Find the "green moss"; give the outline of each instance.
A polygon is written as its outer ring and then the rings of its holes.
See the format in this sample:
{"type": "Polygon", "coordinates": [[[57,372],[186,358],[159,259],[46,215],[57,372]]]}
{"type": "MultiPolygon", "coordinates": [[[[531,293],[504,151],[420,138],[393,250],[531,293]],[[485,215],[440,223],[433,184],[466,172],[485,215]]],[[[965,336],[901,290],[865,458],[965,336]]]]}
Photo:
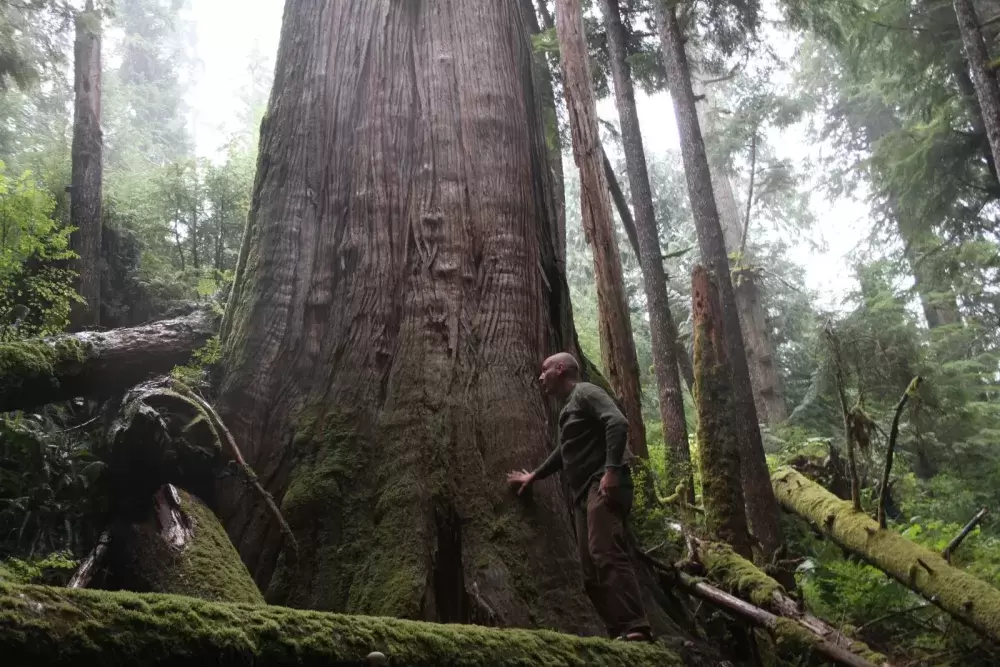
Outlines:
{"type": "Polygon", "coordinates": [[[738,555],[728,545],[720,543],[709,543],[702,545],[699,553],[701,562],[705,565],[709,579],[729,593],[750,601],[756,606],[772,610],[775,595],[785,592],[780,584],[756,567],[753,563],[738,555]]]}
{"type": "Polygon", "coordinates": [[[1000,641],[1000,591],[987,583],[950,565],[938,554],[920,546],[891,530],[879,529],[878,524],[864,513],[855,512],[849,502],[843,501],[794,470],[782,467],[771,477],[778,501],[787,510],[806,518],[842,547],[857,554],[904,585],[914,590],[975,630],[995,641],[1000,641]]]}
{"type": "Polygon", "coordinates": [[[441,625],[384,618],[339,615],[264,606],[213,603],[176,596],[65,589],[0,583],[0,641],[6,662],[13,665],[44,664],[53,667],[86,664],[114,664],[120,667],[156,665],[211,664],[222,666],[251,665],[255,667],[340,665],[362,667],[369,652],[383,651],[391,665],[422,666],[573,667],[680,667],[681,659],[661,647],[570,636],[545,631],[497,630],[475,626],[441,625]]]}
{"type": "Polygon", "coordinates": [[[161,536],[161,529],[155,516],[150,516],[146,521],[130,524],[115,531],[112,542],[113,559],[122,587],[132,590],[178,594],[211,601],[258,604],[263,604],[264,599],[216,516],[197,497],[180,490],[180,509],[190,522],[191,538],[182,549],[166,543],[161,536]]]}
{"type": "MultiPolygon", "coordinates": [[[[417,513],[426,505],[421,486],[430,484],[430,480],[418,480],[410,471],[419,468],[413,460],[425,450],[414,440],[401,444],[389,465],[371,458],[377,447],[352,414],[334,409],[322,410],[301,410],[297,421],[300,425],[294,439],[295,462],[289,485],[282,502],[282,512],[295,531],[299,546],[299,559],[295,563],[283,554],[266,596],[272,602],[311,608],[359,610],[379,615],[419,617],[427,575],[424,531],[426,519],[417,513]]],[[[426,431],[416,418],[394,413],[393,420],[406,420],[395,430],[417,434],[426,431]]]]}
{"type": "Polygon", "coordinates": [[[215,601],[263,604],[264,598],[218,519],[211,510],[195,497],[182,490],[180,492],[182,509],[194,523],[195,539],[180,555],[172,577],[173,583],[169,590],[173,593],[215,601]]]}
{"type": "Polygon", "coordinates": [[[6,396],[12,396],[38,385],[53,385],[57,383],[56,374],[60,367],[85,361],[92,351],[89,345],[71,337],[58,337],[53,339],[38,341],[23,341],[0,344],[0,406],[6,396]]]}
{"type": "Polygon", "coordinates": [[[736,431],[731,408],[733,392],[730,368],[727,362],[721,327],[721,313],[714,281],[705,269],[697,267],[693,277],[693,303],[695,319],[694,352],[694,394],[698,419],[697,438],[706,529],[713,538],[731,545],[744,557],[751,557],[752,553],[740,475],[740,466],[736,431]]]}

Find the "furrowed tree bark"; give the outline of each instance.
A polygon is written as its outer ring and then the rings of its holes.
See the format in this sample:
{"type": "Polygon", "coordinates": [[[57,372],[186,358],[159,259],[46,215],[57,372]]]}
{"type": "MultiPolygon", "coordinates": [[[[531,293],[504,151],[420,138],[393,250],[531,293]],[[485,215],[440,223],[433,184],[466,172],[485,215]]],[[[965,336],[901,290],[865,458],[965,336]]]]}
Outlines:
{"type": "Polygon", "coordinates": [[[506,471],[540,463],[552,448],[555,424],[536,382],[540,362],[548,354],[573,347],[570,302],[557,256],[552,186],[527,27],[519,3],[399,3],[386,0],[286,4],[272,99],[263,123],[253,201],[223,333],[223,367],[219,411],[266,490],[276,498],[299,543],[299,558],[292,562],[278,525],[238,483],[222,481],[220,516],[267,600],[291,606],[433,620],[557,628],[586,634],[600,632],[597,618],[579,586],[579,564],[564,498],[555,480],[536,485],[528,502],[515,500],[505,482],[506,471]]]}
{"type": "Polygon", "coordinates": [[[843,501],[792,469],[782,468],[773,475],[773,482],[777,496],[783,508],[806,519],[843,548],[856,554],[951,615],[991,641],[1000,642],[1000,591],[989,584],[951,565],[940,555],[910,541],[894,531],[882,529],[868,516],[854,510],[849,502],[843,501]]]}
{"type": "Polygon", "coordinates": [[[72,184],[70,220],[74,228],[69,244],[78,257],[73,264],[78,274],[76,287],[84,303],[74,303],[71,312],[71,327],[77,330],[98,325],[100,316],[102,196],[101,62],[101,21],[99,13],[95,11],[92,0],[88,0],[84,11],[77,15],[74,55],[75,105],[72,150],[72,184]]]}
{"type": "Polygon", "coordinates": [[[714,197],[708,161],[697,118],[696,104],[680,28],[674,8],[653,3],[659,30],[665,65],[679,131],[686,178],[703,261],[710,266],[718,281],[727,354],[732,368],[733,409],[729,417],[737,427],[740,462],[747,514],[753,533],[762,546],[766,558],[777,551],[783,543],[779,522],[778,508],[770,482],[762,443],[734,292],[729,273],[729,263],[714,197]]]}
{"type": "Polygon", "coordinates": [[[972,0],[953,0],[958,25],[979,103],[989,143],[995,162],[1000,150],[1000,93],[995,74],[989,67],[989,53],[981,32],[978,18],[972,0]]]}
{"type": "Polygon", "coordinates": [[[138,383],[168,372],[175,366],[187,363],[194,351],[204,346],[216,331],[215,318],[203,311],[185,317],[157,322],[139,327],[61,335],[49,338],[0,344],[0,412],[29,409],[45,404],[78,397],[105,398],[121,393],[138,383]]]}
{"type": "MultiPolygon", "coordinates": [[[[754,398],[759,420],[770,425],[787,420],[788,413],[784,398],[781,377],[775,364],[775,348],[761,299],[759,272],[750,267],[735,270],[732,277],[754,398]]],[[[709,159],[709,169],[713,187],[713,194],[722,229],[725,246],[728,253],[739,252],[741,265],[746,263],[743,233],[747,220],[735,195],[731,175],[725,166],[709,159]]],[[[698,121],[706,136],[711,136],[714,131],[711,115],[706,112],[712,101],[711,89],[694,76],[692,80],[692,89],[696,96],[705,97],[696,107],[698,121]]]]}
{"type": "Polygon", "coordinates": [[[641,409],[639,374],[629,311],[615,235],[607,182],[602,162],[603,152],[598,132],[596,108],[580,0],[556,0],[556,26],[560,47],[565,97],[571,127],[574,158],[580,173],[582,223],[587,240],[592,249],[598,297],[599,323],[603,365],[610,383],[623,405],[629,424],[629,444],[634,453],[644,458],[648,455],[641,409]]]}
{"type": "Polygon", "coordinates": [[[694,325],[694,350],[695,398],[698,417],[697,433],[706,529],[715,538],[731,545],[739,555],[752,559],[751,539],[748,530],[743,491],[740,482],[740,460],[736,442],[737,436],[731,417],[734,400],[720,305],[716,281],[703,266],[696,265],[692,278],[692,306],[694,325]]]}
{"type": "MultiPolygon", "coordinates": [[[[626,58],[626,38],[617,0],[601,0],[600,5],[606,28],[612,75],[628,175],[634,208],[639,261],[642,272],[650,325],[651,345],[665,445],[666,469],[670,489],[686,483],[688,502],[693,504],[695,499],[688,436],[676,350],[677,333],[669,307],[667,291],[667,276],[663,266],[658,227],[656,220],[630,70],[626,58]]],[[[608,163],[602,149],[603,163],[608,163]]]]}

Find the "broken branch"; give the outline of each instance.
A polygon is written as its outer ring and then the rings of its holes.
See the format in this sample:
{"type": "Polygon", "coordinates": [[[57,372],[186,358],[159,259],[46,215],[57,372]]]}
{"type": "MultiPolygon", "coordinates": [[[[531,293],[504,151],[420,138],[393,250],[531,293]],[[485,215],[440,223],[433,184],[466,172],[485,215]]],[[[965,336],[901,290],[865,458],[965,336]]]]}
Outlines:
{"type": "Polygon", "coordinates": [[[881,529],[886,529],[887,525],[886,520],[885,508],[889,495],[889,481],[893,460],[894,451],[899,429],[899,423],[904,409],[911,396],[915,395],[922,382],[922,378],[918,376],[912,380],[896,406],[890,432],[881,486],[879,492],[877,511],[878,524],[881,529]]]}
{"type": "Polygon", "coordinates": [[[982,520],[988,512],[988,508],[984,507],[972,518],[960,532],[945,548],[942,553],[942,557],[950,563],[951,555],[960,545],[965,538],[982,520]]]}

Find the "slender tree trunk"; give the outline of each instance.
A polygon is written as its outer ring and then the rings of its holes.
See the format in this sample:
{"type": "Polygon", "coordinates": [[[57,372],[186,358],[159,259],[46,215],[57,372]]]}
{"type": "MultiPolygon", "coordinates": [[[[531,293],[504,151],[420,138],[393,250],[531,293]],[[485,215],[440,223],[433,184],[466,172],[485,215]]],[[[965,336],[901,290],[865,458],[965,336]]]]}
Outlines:
{"type": "Polygon", "coordinates": [[[565,502],[556,480],[537,484],[528,498],[515,499],[504,481],[507,470],[539,464],[551,449],[555,422],[537,386],[538,366],[546,354],[573,347],[569,300],[554,244],[556,223],[540,106],[532,87],[533,58],[521,7],[515,3],[401,3],[390,0],[286,4],[272,98],[262,126],[253,201],[225,321],[220,411],[266,489],[275,497],[298,540],[298,557],[285,548],[279,527],[236,482],[223,481],[220,512],[242,557],[271,602],[294,606],[436,620],[556,628],[584,633],[598,632],[597,619],[579,584],[579,564],[565,502]]]}
{"type": "Polygon", "coordinates": [[[735,425],[731,417],[734,398],[717,283],[705,268],[699,265],[694,268],[692,279],[692,306],[694,322],[695,397],[698,416],[698,444],[706,528],[713,538],[723,541],[744,558],[752,558],[751,541],[748,528],[744,497],[740,480],[740,459],[735,425]]]}
{"type": "Polygon", "coordinates": [[[195,181],[195,190],[193,194],[193,203],[191,213],[192,216],[190,228],[191,240],[191,249],[192,265],[195,270],[200,269],[200,262],[198,249],[199,235],[199,209],[197,187],[197,181],[195,181]]]}
{"type": "Polygon", "coordinates": [[[995,75],[989,68],[989,54],[980,29],[979,23],[972,0],[954,0],[954,7],[960,31],[983,119],[992,154],[995,159],[1000,152],[1000,92],[995,75]]]}
{"type": "Polygon", "coordinates": [[[627,169],[635,212],[635,226],[650,324],[652,351],[665,444],[666,468],[671,489],[682,482],[687,485],[689,503],[695,500],[688,436],[676,350],[676,330],[669,307],[667,291],[667,276],[663,266],[658,227],[656,220],[630,70],[626,58],[625,32],[621,22],[618,0],[601,0],[600,4],[607,34],[611,68],[620,122],[627,169]]]}
{"type": "MultiPolygon", "coordinates": [[[[758,418],[769,425],[787,420],[788,414],[783,394],[781,377],[774,363],[775,351],[765,310],[761,301],[758,272],[751,270],[742,270],[733,276],[736,299],[758,418]]],[[[709,160],[714,196],[727,251],[731,253],[740,251],[741,262],[744,261],[745,244],[744,233],[748,219],[735,194],[731,175],[725,166],[709,160]]],[[[710,90],[695,77],[692,81],[693,92],[706,98],[697,106],[699,123],[707,136],[713,132],[711,117],[707,112],[711,98],[710,90]]]]}
{"type": "Polygon", "coordinates": [[[101,49],[100,16],[94,10],[92,0],[88,0],[85,11],[77,16],[74,58],[75,80],[75,113],[72,152],[72,172],[71,223],[75,229],[71,235],[71,247],[78,256],[75,265],[78,272],[78,290],[85,303],[74,305],[71,315],[73,329],[96,326],[100,320],[102,180],[101,77],[101,49]]]}
{"type": "Polygon", "coordinates": [[[582,223],[588,242],[592,247],[597,288],[602,359],[609,382],[623,405],[629,424],[629,441],[633,452],[642,458],[647,456],[644,425],[641,410],[639,372],[616,240],[597,124],[596,105],[591,78],[580,0],[558,0],[556,7],[556,25],[559,38],[565,96],[572,132],[574,158],[580,173],[582,223]]]}
{"type": "MultiPolygon", "coordinates": [[[[633,252],[637,258],[641,255],[636,225],[614,170],[605,152],[603,162],[611,196],[629,240],[633,252]]],[[[676,325],[671,316],[668,320],[669,329],[668,334],[673,341],[674,349],[674,355],[678,362],[679,372],[689,389],[693,391],[693,370],[690,354],[679,337],[676,325]]]]}
{"type": "Polygon", "coordinates": [[[697,117],[696,104],[681,32],[674,9],[654,3],[658,23],[668,80],[676,115],[689,194],[703,261],[710,266],[718,279],[724,332],[733,378],[733,404],[732,419],[737,426],[742,478],[748,519],[766,557],[778,550],[783,542],[779,521],[779,511],[770,482],[762,443],[734,292],[729,273],[729,261],[715,203],[708,161],[697,117]]]}

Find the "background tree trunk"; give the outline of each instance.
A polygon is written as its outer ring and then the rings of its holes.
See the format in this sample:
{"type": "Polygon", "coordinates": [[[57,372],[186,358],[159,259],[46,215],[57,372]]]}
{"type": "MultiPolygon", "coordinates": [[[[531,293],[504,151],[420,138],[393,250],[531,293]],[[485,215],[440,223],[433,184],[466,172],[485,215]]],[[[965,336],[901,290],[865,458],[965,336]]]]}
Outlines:
{"type": "Polygon", "coordinates": [[[954,0],[954,6],[958,24],[979,103],[988,139],[995,162],[1000,149],[1000,92],[994,72],[990,68],[989,63],[990,59],[986,44],[983,39],[975,9],[972,0],[954,0]]]}
{"type": "Polygon", "coordinates": [[[71,324],[74,329],[97,326],[100,318],[102,173],[101,84],[101,52],[100,15],[94,11],[92,0],[88,0],[85,11],[77,15],[74,56],[75,104],[72,155],[71,223],[76,229],[71,236],[71,247],[79,258],[74,262],[78,275],[78,291],[85,303],[74,304],[71,314],[71,324]]]}
{"type": "Polygon", "coordinates": [[[732,387],[717,282],[703,266],[694,267],[692,278],[692,311],[694,322],[694,348],[695,396],[698,418],[698,444],[706,528],[711,536],[731,546],[735,552],[746,558],[752,558],[751,542],[747,522],[745,503],[740,480],[740,460],[735,426],[731,418],[734,395],[732,387]]]}
{"type": "Polygon", "coordinates": [[[779,511],[770,482],[762,444],[734,292],[729,273],[729,261],[715,203],[708,161],[697,117],[696,105],[681,32],[674,9],[654,3],[668,80],[676,116],[690,200],[703,261],[711,267],[718,279],[724,332],[733,378],[733,420],[737,426],[743,484],[747,514],[753,533],[760,542],[766,555],[773,553],[783,544],[779,523],[779,511]]]}
{"type": "MultiPolygon", "coordinates": [[[[788,414],[782,390],[781,377],[774,363],[775,351],[766,312],[760,299],[759,276],[757,272],[744,270],[733,276],[736,300],[758,418],[765,423],[772,424],[787,420],[788,414]]],[[[727,252],[735,253],[743,246],[744,208],[740,206],[735,195],[731,175],[724,166],[709,158],[709,164],[714,196],[727,252]]],[[[699,124],[707,137],[713,133],[712,118],[708,112],[712,99],[710,89],[695,76],[692,80],[693,92],[705,98],[697,106],[699,124]]]]}
{"type": "Polygon", "coordinates": [[[687,484],[689,503],[695,500],[688,436],[676,350],[676,332],[668,302],[666,273],[664,269],[658,231],[630,70],[627,63],[625,36],[617,0],[601,0],[600,5],[606,29],[612,74],[635,216],[636,233],[650,324],[651,347],[659,396],[659,406],[665,442],[666,469],[671,490],[682,482],[687,484]]]}
{"type": "Polygon", "coordinates": [[[283,547],[279,526],[235,482],[221,489],[221,514],[245,562],[270,601],[295,606],[437,620],[548,627],[583,633],[598,632],[597,618],[583,594],[569,516],[557,481],[541,482],[527,499],[514,499],[505,482],[506,470],[539,464],[553,446],[553,425],[536,381],[540,361],[549,353],[573,347],[569,297],[554,248],[552,190],[539,105],[532,92],[533,58],[520,5],[507,3],[407,3],[369,0],[347,3],[290,3],[286,5],[272,100],[262,126],[259,165],[249,220],[225,324],[220,411],[263,484],[276,498],[300,545],[297,561],[283,547]]]}
{"type": "Polygon", "coordinates": [[[580,175],[582,227],[592,249],[598,298],[599,325],[603,365],[612,388],[622,403],[629,423],[629,443],[633,452],[642,458],[647,456],[644,425],[641,410],[639,372],[617,245],[607,182],[602,161],[603,151],[599,137],[595,101],[581,6],[579,0],[556,0],[556,22],[563,72],[564,92],[570,120],[574,156],[580,175]]]}
{"type": "MultiPolygon", "coordinates": [[[[560,270],[565,271],[566,249],[565,206],[565,187],[562,156],[562,141],[558,123],[557,104],[552,78],[552,73],[545,53],[534,53],[536,90],[540,102],[546,142],[549,168],[551,172],[556,220],[554,231],[560,270]]],[[[521,0],[521,6],[530,34],[535,35],[541,32],[533,0],[521,0]]],[[[554,26],[546,26],[547,30],[554,26]]]]}

